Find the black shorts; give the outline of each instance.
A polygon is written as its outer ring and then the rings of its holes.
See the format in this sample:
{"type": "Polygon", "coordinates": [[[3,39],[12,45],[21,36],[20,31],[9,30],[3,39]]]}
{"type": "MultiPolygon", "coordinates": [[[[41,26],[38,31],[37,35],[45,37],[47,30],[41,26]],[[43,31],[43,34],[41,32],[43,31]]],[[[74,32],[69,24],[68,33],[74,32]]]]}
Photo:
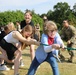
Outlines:
{"type": "Polygon", "coordinates": [[[14,58],[14,54],[17,49],[18,48],[13,45],[13,44],[6,42],[3,38],[0,43],[0,45],[6,52],[9,60],[12,60],[14,58]]]}

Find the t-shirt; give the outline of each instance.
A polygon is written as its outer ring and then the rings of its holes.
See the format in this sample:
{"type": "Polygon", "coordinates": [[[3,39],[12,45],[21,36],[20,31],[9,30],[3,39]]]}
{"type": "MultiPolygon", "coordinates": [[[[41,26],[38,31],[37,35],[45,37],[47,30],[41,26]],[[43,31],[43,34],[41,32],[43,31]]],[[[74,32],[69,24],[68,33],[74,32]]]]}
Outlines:
{"type": "MultiPolygon", "coordinates": [[[[27,25],[25,20],[21,21],[21,22],[20,26],[21,24],[21,29],[25,27],[27,25]]],[[[30,25],[34,28],[34,24],[32,20],[29,24],[30,25]]],[[[34,36],[34,32],[33,31],[32,38],[36,38],[34,36]]]]}
{"type": "Polygon", "coordinates": [[[6,34],[4,31],[0,31],[0,42],[6,34]]]}
{"type": "MultiPolygon", "coordinates": [[[[20,26],[21,24],[21,29],[25,26],[27,25],[25,20],[21,21],[21,22],[20,26]]],[[[33,27],[34,27],[34,24],[32,20],[29,24],[30,25],[33,27]]]]}
{"type": "Polygon", "coordinates": [[[20,43],[19,40],[13,37],[13,32],[19,32],[17,31],[13,31],[11,32],[4,37],[3,40],[4,38],[6,42],[13,44],[20,43]]]}

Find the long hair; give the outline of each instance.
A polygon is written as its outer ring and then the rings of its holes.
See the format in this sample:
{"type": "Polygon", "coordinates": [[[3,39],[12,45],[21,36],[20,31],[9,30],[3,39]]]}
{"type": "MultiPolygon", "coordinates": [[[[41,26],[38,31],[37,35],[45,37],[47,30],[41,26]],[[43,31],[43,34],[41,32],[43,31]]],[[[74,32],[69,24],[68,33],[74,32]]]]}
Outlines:
{"type": "Polygon", "coordinates": [[[16,30],[15,26],[13,22],[9,22],[7,26],[9,30],[9,32],[15,30],[16,30]]]}
{"type": "MultiPolygon", "coordinates": [[[[23,37],[27,39],[29,37],[26,37],[25,32],[30,32],[32,35],[33,29],[31,25],[27,25],[22,29],[21,33],[23,37]]],[[[22,45],[21,49],[23,49],[27,46],[26,43],[21,42],[23,43],[21,43],[22,45]]],[[[31,35],[30,36],[31,38],[31,35]]]]}
{"type": "Polygon", "coordinates": [[[7,34],[12,31],[15,31],[16,30],[15,26],[13,22],[9,22],[5,27],[4,25],[4,30],[6,34],[7,34]]]}

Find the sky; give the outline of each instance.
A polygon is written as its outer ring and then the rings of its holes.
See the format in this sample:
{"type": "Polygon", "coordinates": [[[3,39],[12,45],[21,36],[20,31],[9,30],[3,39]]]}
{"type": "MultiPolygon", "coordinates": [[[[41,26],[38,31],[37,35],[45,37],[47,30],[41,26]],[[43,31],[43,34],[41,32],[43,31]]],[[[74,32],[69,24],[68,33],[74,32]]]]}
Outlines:
{"type": "Polygon", "coordinates": [[[36,12],[34,13],[41,14],[46,13],[50,10],[53,10],[54,5],[55,5],[59,2],[67,2],[71,9],[72,9],[74,5],[76,2],[76,0],[0,0],[0,12],[2,12],[10,10],[12,11],[12,10],[16,11],[14,10],[21,10],[23,13],[26,9],[33,10],[36,12]]]}

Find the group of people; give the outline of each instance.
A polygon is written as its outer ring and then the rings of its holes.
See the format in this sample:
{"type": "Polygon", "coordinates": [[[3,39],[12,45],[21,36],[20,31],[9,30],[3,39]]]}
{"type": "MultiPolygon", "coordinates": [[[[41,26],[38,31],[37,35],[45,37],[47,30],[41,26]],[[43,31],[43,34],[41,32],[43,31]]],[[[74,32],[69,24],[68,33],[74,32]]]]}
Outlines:
{"type": "MultiPolygon", "coordinates": [[[[63,20],[63,24],[62,22],[63,27],[60,34],[61,39],[65,41],[67,43],[67,47],[70,48],[76,48],[76,41],[75,43],[76,37],[76,29],[72,24],[71,26],[69,20],[63,20]]],[[[70,58],[69,56],[68,62],[72,63],[73,62],[76,60],[76,51],[71,49],[69,51],[67,48],[70,58]]],[[[61,59],[61,60],[65,60],[65,58],[61,53],[59,50],[59,55],[61,59]]],[[[48,21],[47,16],[45,16],[43,17],[44,23],[48,21]]],[[[44,24],[43,28],[43,30],[45,26],[44,24]]]]}
{"type": "MultiPolygon", "coordinates": [[[[14,30],[15,30],[15,26],[14,26],[13,22],[9,22],[8,25],[4,26],[3,25],[0,29],[1,29],[0,32],[1,30],[0,37],[0,42],[2,40],[4,36],[8,34],[10,32],[14,30]]],[[[0,58],[0,70],[10,70],[5,64],[3,59],[0,58]]]]}
{"type": "MultiPolygon", "coordinates": [[[[18,72],[20,61],[22,58],[22,50],[26,48],[28,46],[30,47],[31,61],[31,62],[27,75],[33,75],[35,74],[37,69],[39,65],[46,61],[49,63],[52,68],[53,74],[54,75],[60,75],[59,72],[59,70],[57,62],[55,57],[55,53],[59,51],[62,48],[64,51],[64,44],[62,40],[62,39],[66,38],[67,40],[67,46],[70,47],[75,47],[75,41],[74,41],[76,38],[75,33],[76,35],[75,31],[72,31],[73,26],[65,25],[66,21],[68,24],[68,21],[66,20],[63,21],[64,26],[63,30],[63,34],[62,32],[61,36],[59,35],[56,23],[52,21],[48,21],[45,16],[46,22],[44,24],[43,32],[41,36],[41,38],[37,39],[35,39],[35,33],[32,32],[36,31],[33,29],[36,28],[35,26],[34,28],[34,24],[32,20],[32,13],[30,11],[26,11],[25,15],[24,13],[25,20],[21,21],[21,23],[17,22],[16,22],[18,26],[17,25],[18,29],[17,30],[9,24],[6,26],[10,29],[2,39],[0,42],[0,49],[1,53],[0,58],[3,63],[4,59],[6,61],[9,63],[14,63],[14,75],[19,75],[19,70],[18,72]],[[39,46],[38,47],[35,53],[34,47],[35,49],[35,45],[39,46]],[[49,46],[46,46],[47,45],[49,46]]],[[[72,50],[70,51],[69,52],[69,53],[71,56],[69,60],[67,61],[69,61],[70,59],[71,63],[74,56],[74,54],[72,50]]],[[[39,24],[38,23],[37,28],[37,30],[40,30],[39,24]]],[[[40,33],[37,34],[40,36],[40,33]]]]}
{"type": "Polygon", "coordinates": [[[35,54],[34,49],[34,44],[38,44],[40,43],[36,42],[36,39],[35,41],[32,37],[31,39],[33,32],[33,28],[30,23],[31,22],[33,21],[31,21],[32,17],[31,12],[26,12],[25,14],[26,20],[24,24],[24,27],[23,25],[22,27],[23,23],[21,26],[22,26],[21,30],[22,31],[17,31],[13,29],[14,30],[11,29],[12,27],[10,29],[9,24],[7,25],[8,27],[11,31],[10,30],[6,36],[3,36],[5,37],[1,40],[0,45],[0,52],[3,54],[0,55],[1,61],[2,59],[10,63],[13,62],[14,64],[14,75],[17,75],[18,73],[19,62],[21,58],[21,50],[23,50],[26,46],[30,46],[30,48],[31,60],[33,60],[34,56],[34,52],[35,54]]]}

